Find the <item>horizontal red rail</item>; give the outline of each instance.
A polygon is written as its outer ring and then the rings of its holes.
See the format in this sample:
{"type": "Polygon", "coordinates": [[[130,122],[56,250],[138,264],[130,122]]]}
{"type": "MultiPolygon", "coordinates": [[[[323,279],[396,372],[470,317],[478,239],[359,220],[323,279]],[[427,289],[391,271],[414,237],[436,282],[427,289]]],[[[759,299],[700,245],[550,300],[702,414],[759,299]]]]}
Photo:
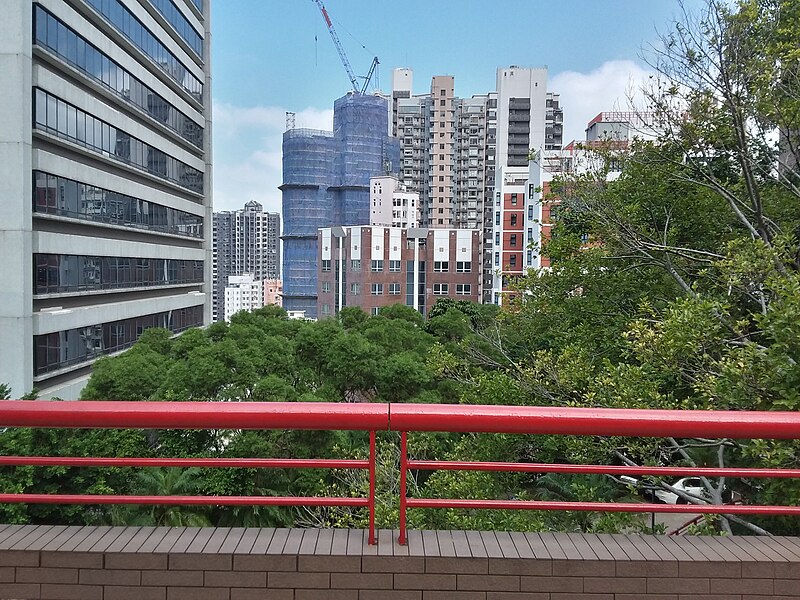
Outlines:
{"type": "Polygon", "coordinates": [[[800,439],[800,412],[706,411],[679,411],[665,410],[481,405],[448,405],[392,404],[390,414],[391,430],[412,432],[421,431],[524,434],[551,434],[642,437],[677,437],[771,439],[800,439]]]}
{"type": "Polygon", "coordinates": [[[260,429],[395,431],[420,431],[656,437],[713,437],[755,439],[800,439],[800,412],[708,411],[681,411],[638,409],[610,409],[479,405],[372,404],[237,402],[148,402],[102,401],[65,402],[47,401],[0,401],[0,426],[67,428],[81,427],[96,428],[260,429]]]}
{"type": "Polygon", "coordinates": [[[0,456],[0,466],[53,466],[82,467],[88,466],[101,467],[190,467],[213,468],[295,468],[312,469],[316,468],[331,469],[367,469],[370,465],[369,460],[337,459],[257,459],[235,458],[228,459],[208,458],[110,458],[88,457],[54,457],[0,456]]]}
{"type": "Polygon", "coordinates": [[[800,469],[779,469],[716,467],[662,467],[602,465],[550,464],[524,463],[441,461],[408,460],[407,468],[427,470],[477,471],[510,472],[600,474],[608,475],[669,476],[747,477],[760,478],[800,478],[800,469]]]}
{"type": "Polygon", "coordinates": [[[0,502],[5,503],[65,504],[88,505],[110,504],[151,505],[241,506],[322,506],[369,507],[369,498],[335,497],[291,497],[269,496],[146,496],[114,495],[60,495],[38,494],[0,494],[0,502]]]}
{"type": "Polygon", "coordinates": [[[574,511],[585,512],[675,513],[741,514],[746,515],[800,515],[800,506],[771,506],[734,504],[728,505],[698,504],[658,504],[599,502],[495,500],[448,499],[407,498],[406,506],[410,508],[440,508],[510,510],[520,510],[574,511]]]}
{"type": "Polygon", "coordinates": [[[157,402],[101,401],[64,402],[50,401],[0,401],[0,426],[46,427],[51,428],[127,428],[182,429],[252,429],[335,430],[346,431],[350,430],[373,431],[388,429],[388,404],[358,404],[358,410],[353,410],[353,405],[334,403],[242,402],[157,402]]]}

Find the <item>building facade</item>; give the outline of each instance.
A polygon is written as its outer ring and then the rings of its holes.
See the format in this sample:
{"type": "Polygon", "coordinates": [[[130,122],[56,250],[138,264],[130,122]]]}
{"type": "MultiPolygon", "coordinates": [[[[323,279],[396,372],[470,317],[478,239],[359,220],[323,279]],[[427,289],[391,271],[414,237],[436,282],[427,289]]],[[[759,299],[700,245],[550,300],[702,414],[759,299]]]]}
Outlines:
{"type": "Polygon", "coordinates": [[[224,316],[224,290],[229,284],[228,277],[249,274],[257,281],[280,278],[280,214],[264,212],[262,205],[254,201],[249,201],[242,210],[217,212],[213,213],[213,283],[214,291],[212,304],[214,321],[222,320],[224,316]]]}
{"type": "Polygon", "coordinates": [[[502,305],[504,296],[510,293],[514,279],[525,274],[528,270],[540,268],[539,244],[541,209],[541,178],[540,157],[546,153],[546,130],[552,137],[547,140],[551,151],[561,144],[560,134],[556,137],[556,114],[563,121],[563,114],[553,106],[557,95],[547,93],[547,68],[510,67],[497,69],[497,127],[495,181],[494,191],[492,264],[494,269],[491,302],[502,305]]]}
{"type": "Polygon", "coordinates": [[[442,297],[478,302],[480,277],[480,232],[476,230],[379,227],[337,227],[321,229],[318,234],[318,314],[320,318],[333,316],[346,306],[357,306],[372,315],[376,315],[382,307],[400,303],[413,307],[424,315],[437,300],[442,297]]]}
{"type": "Polygon", "coordinates": [[[370,225],[410,228],[417,227],[419,223],[419,194],[407,191],[404,185],[400,183],[396,176],[382,176],[370,178],[370,225]]]}
{"type": "MultiPolygon", "coordinates": [[[[563,139],[563,111],[558,93],[547,92],[547,68],[498,68],[496,91],[464,98],[455,95],[453,77],[437,76],[432,79],[430,94],[413,95],[411,69],[396,69],[393,78],[393,130],[401,145],[400,179],[407,189],[420,193],[420,223],[421,227],[477,229],[481,231],[481,302],[499,302],[504,279],[503,267],[511,267],[514,275],[523,274],[525,267],[536,267],[536,252],[528,252],[527,246],[534,236],[537,207],[530,216],[527,204],[511,222],[511,194],[521,202],[521,190],[528,191],[529,154],[533,151],[547,154],[560,151],[563,139]]],[[[528,204],[534,204],[538,198],[526,196],[528,204]]]]}
{"type": "Polygon", "coordinates": [[[6,0],[0,28],[0,252],[0,340],[0,382],[9,383],[16,398],[38,387],[41,397],[76,398],[88,378],[91,364],[97,357],[127,349],[147,327],[158,326],[177,332],[209,322],[211,315],[211,176],[209,0],[6,0]]]}
{"type": "Polygon", "coordinates": [[[263,302],[264,306],[272,305],[281,306],[283,302],[282,298],[283,290],[282,280],[278,279],[269,279],[264,281],[263,282],[263,302]]]}
{"type": "Polygon", "coordinates": [[[283,135],[283,183],[281,187],[283,207],[283,306],[288,311],[303,311],[307,318],[315,318],[317,314],[317,288],[318,230],[325,227],[370,224],[370,178],[390,174],[396,174],[399,161],[399,143],[389,135],[390,105],[385,97],[350,93],[334,102],[333,132],[304,129],[289,129],[283,135]]]}
{"type": "Polygon", "coordinates": [[[264,306],[264,282],[258,281],[250,274],[244,274],[246,275],[228,276],[228,284],[224,290],[224,320],[229,322],[234,314],[240,311],[247,311],[249,312],[264,306]]]}

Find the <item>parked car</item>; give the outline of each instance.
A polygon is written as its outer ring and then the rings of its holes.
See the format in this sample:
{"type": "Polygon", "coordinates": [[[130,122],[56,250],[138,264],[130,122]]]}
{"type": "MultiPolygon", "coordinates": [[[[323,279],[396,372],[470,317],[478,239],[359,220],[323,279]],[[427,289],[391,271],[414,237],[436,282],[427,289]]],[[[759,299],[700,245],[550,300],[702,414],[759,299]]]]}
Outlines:
{"type": "MultiPolygon", "coordinates": [[[[674,492],[664,489],[659,486],[647,481],[640,480],[630,476],[624,475],[618,478],[623,482],[634,487],[639,494],[645,499],[652,502],[659,502],[669,504],[685,504],[689,502],[686,499],[674,492]]],[[[708,502],[710,498],[707,490],[703,484],[701,479],[697,477],[688,477],[680,479],[671,485],[676,489],[708,502]]]]}
{"type": "MultiPolygon", "coordinates": [[[[685,493],[691,496],[699,498],[707,502],[709,499],[709,494],[701,479],[697,477],[688,477],[680,479],[672,484],[672,487],[685,493]]],[[[654,493],[658,501],[668,504],[687,504],[688,501],[674,492],[661,488],[657,488],[654,493]]]]}

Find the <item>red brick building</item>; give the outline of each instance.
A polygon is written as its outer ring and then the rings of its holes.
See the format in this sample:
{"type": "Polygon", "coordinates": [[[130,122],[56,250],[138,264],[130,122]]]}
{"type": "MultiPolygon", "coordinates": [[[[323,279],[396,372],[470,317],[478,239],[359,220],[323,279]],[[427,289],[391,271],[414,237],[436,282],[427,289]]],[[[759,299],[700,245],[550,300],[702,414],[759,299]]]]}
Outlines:
{"type": "Polygon", "coordinates": [[[383,307],[399,303],[414,307],[423,314],[441,297],[479,302],[481,289],[480,230],[438,229],[353,226],[320,229],[318,233],[318,267],[317,278],[318,314],[321,318],[334,315],[347,306],[358,306],[373,316],[383,307]]]}

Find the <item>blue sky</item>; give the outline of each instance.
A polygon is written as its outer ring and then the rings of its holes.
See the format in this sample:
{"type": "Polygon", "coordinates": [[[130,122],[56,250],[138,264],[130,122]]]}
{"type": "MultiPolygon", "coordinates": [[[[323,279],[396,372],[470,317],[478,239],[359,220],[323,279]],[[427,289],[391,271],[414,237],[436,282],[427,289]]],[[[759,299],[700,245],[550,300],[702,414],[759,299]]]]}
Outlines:
{"type": "MultiPolygon", "coordinates": [[[[550,80],[548,89],[560,93],[565,112],[565,139],[581,138],[587,121],[600,111],[626,108],[625,93],[647,78],[649,71],[641,56],[645,47],[657,40],[657,31],[668,31],[680,8],[675,0],[404,0],[326,0],[326,6],[356,74],[365,75],[375,54],[381,61],[377,82],[383,91],[390,91],[393,67],[413,67],[415,93],[427,92],[433,75],[446,74],[455,76],[455,95],[464,96],[493,91],[497,66],[548,66],[550,80]]],[[[212,5],[212,64],[214,111],[214,209],[223,211],[238,208],[253,198],[272,211],[280,210],[280,146],[286,111],[297,112],[297,126],[330,128],[333,102],[351,86],[317,7],[312,0],[215,0],[212,5]]]]}

